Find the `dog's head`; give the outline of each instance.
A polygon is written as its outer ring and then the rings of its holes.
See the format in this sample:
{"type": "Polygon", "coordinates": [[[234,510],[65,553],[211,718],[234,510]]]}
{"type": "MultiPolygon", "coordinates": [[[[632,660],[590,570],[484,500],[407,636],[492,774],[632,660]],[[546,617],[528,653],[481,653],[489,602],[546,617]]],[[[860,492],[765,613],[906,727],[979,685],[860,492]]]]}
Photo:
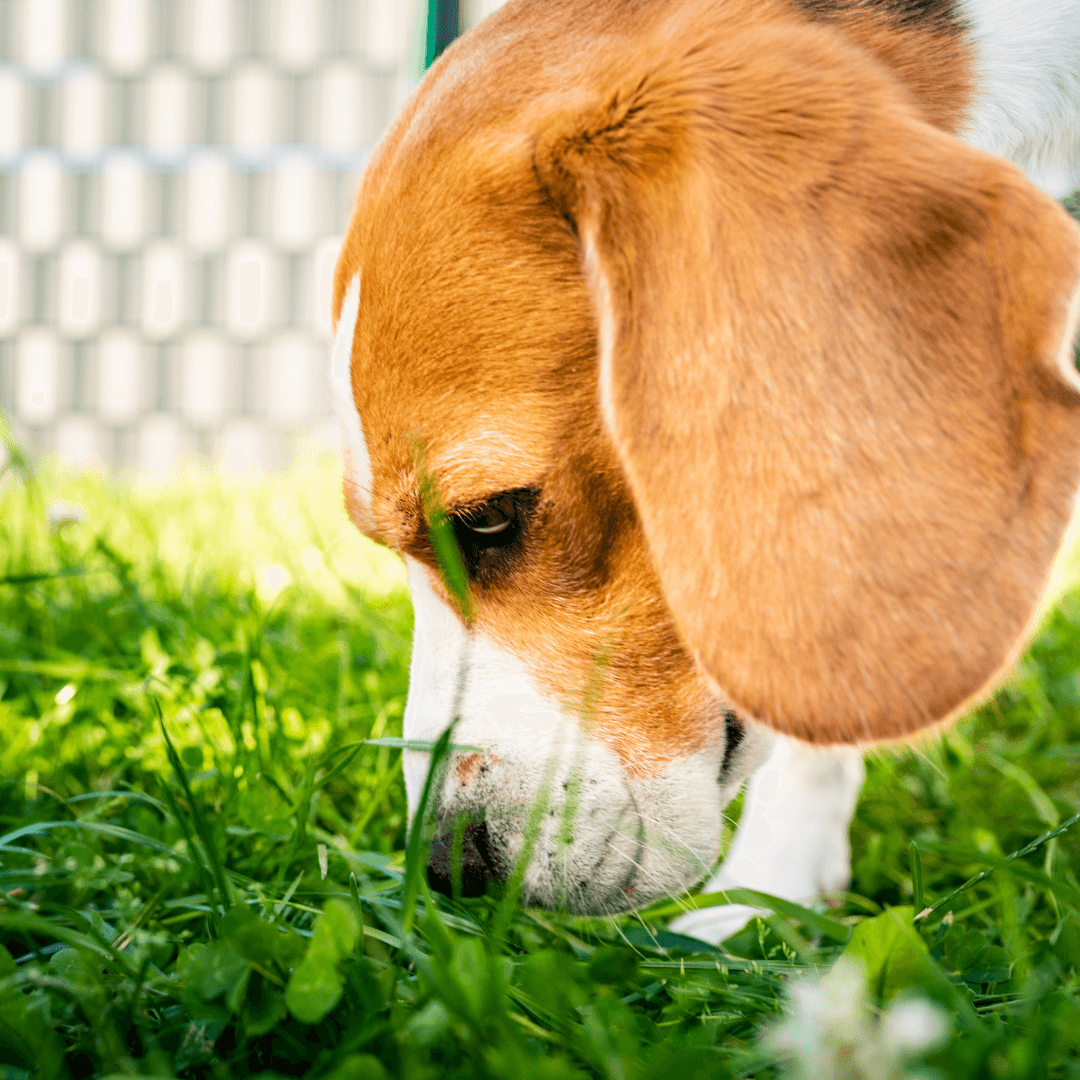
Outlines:
{"type": "MultiPolygon", "coordinates": [[[[454,753],[434,795],[439,820],[473,817],[461,844],[464,879],[505,872],[528,846],[527,899],[583,911],[619,910],[691,884],[717,856],[722,807],[768,747],[770,728],[823,744],[897,738],[951,715],[1008,662],[1030,619],[1072,508],[1080,457],[1080,386],[1068,349],[1080,281],[1080,243],[1073,223],[1010,166],[970,149],[927,120],[934,112],[889,66],[831,26],[814,25],[786,2],[543,3],[513,3],[446,53],[385,139],[364,177],[335,279],[335,373],[345,439],[347,508],[359,528],[404,555],[417,619],[405,736],[431,740],[458,714],[454,753]],[[454,524],[475,607],[468,628],[438,574],[418,478],[418,449],[454,524]]],[[[428,756],[412,752],[405,762],[411,809],[416,807],[428,756]]],[[[437,842],[431,872],[449,877],[448,841],[437,842]]]]}

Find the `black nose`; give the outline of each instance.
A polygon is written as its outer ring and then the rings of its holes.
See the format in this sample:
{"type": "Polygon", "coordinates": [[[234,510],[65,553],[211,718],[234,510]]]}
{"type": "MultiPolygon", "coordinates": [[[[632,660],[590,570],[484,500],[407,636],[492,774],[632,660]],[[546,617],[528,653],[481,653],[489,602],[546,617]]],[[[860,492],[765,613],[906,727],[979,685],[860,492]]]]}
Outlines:
{"type": "MultiPolygon", "coordinates": [[[[460,895],[467,898],[484,895],[488,882],[503,879],[496,860],[492,856],[486,823],[467,825],[463,834],[460,859],[460,895]]],[[[448,896],[453,895],[453,833],[448,832],[437,835],[432,843],[427,868],[427,879],[432,889],[448,896]]]]}

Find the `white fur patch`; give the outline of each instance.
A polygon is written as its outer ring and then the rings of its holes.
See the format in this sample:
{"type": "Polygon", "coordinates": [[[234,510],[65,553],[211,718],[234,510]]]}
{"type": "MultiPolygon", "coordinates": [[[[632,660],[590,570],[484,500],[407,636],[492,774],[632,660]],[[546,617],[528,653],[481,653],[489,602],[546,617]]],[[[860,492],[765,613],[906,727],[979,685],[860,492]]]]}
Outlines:
{"type": "Polygon", "coordinates": [[[372,490],[372,469],[361,421],[355,403],[351,373],[351,359],[359,306],[360,288],[360,273],[351,282],[345,296],[337,326],[331,357],[330,373],[333,404],[342,432],[346,477],[353,486],[359,503],[365,507],[370,505],[372,490]]]}
{"type": "Polygon", "coordinates": [[[1067,328],[1062,341],[1062,347],[1057,358],[1056,366],[1058,375],[1076,392],[1080,392],[1080,374],[1075,367],[1073,342],[1077,339],[1077,330],[1080,325],[1080,286],[1074,292],[1070,302],[1066,323],[1067,328]]]}
{"type": "Polygon", "coordinates": [[[608,432],[613,436],[615,431],[615,417],[612,382],[613,353],[615,340],[615,324],[610,285],[602,269],[593,236],[587,232],[583,235],[584,266],[591,293],[597,304],[597,323],[599,374],[599,392],[601,411],[608,432]]]}
{"type": "MultiPolygon", "coordinates": [[[[758,728],[748,733],[730,775],[718,782],[724,744],[672,763],[661,777],[645,782],[629,778],[616,755],[582,730],[581,719],[539,690],[521,661],[479,634],[468,634],[455,612],[435,593],[424,566],[407,558],[407,575],[414,605],[415,631],[404,732],[407,739],[435,740],[457,714],[460,718],[452,736],[455,745],[481,747],[484,755],[471,763],[468,750],[454,753],[438,790],[437,816],[444,824],[460,812],[484,817],[490,844],[507,869],[518,859],[531,836],[532,855],[524,882],[524,901],[586,913],[624,910],[688,887],[708,870],[719,852],[722,810],[762,755],[761,744],[770,737],[758,728]]],[[[415,813],[430,761],[427,752],[406,751],[404,764],[410,814],[415,813]]]]}
{"type": "Polygon", "coordinates": [[[974,106],[962,137],[972,145],[1011,160],[1023,168],[1033,182],[1058,199],[1080,186],[1080,0],[959,0],[976,54],[976,89],[974,106]]]}

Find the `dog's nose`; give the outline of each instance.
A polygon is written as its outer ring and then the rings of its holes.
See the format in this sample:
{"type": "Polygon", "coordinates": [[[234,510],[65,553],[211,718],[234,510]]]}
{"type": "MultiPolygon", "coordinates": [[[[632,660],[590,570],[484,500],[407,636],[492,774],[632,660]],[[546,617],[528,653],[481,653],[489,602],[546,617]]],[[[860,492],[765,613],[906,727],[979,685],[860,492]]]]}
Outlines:
{"type": "MultiPolygon", "coordinates": [[[[482,896],[489,881],[503,879],[491,854],[488,831],[485,823],[467,825],[463,834],[460,859],[460,887],[462,897],[482,896]]],[[[448,896],[452,895],[453,871],[453,835],[449,831],[438,835],[433,841],[427,867],[428,882],[431,888],[448,896]]]]}

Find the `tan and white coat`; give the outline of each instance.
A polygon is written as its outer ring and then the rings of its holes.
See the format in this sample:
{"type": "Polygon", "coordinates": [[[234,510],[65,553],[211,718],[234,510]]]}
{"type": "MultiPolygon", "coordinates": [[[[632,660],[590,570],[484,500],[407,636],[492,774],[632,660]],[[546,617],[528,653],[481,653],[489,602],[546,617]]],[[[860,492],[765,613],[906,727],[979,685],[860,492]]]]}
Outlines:
{"type": "MultiPolygon", "coordinates": [[[[724,805],[754,770],[740,832],[712,887],[741,884],[802,900],[847,878],[847,827],[862,777],[860,747],[940,724],[985,690],[1020,647],[1072,510],[1080,471],[1080,382],[1070,360],[1080,283],[1080,234],[1062,210],[997,153],[1011,156],[1055,196],[1080,181],[1080,1],[965,0],[959,17],[938,0],[514,0],[445,52],[383,141],[361,184],[335,278],[333,382],[344,433],[346,506],[359,529],[403,553],[417,618],[405,736],[431,740],[459,714],[453,740],[484,749],[455,755],[436,795],[440,822],[464,813],[487,822],[484,858],[497,873],[518,858],[533,814],[526,900],[586,912],[618,911],[692,885],[717,859],[724,805]],[[437,574],[416,475],[417,446],[469,548],[475,616],[467,628],[437,574]],[[505,546],[490,549],[468,523],[499,498],[515,531],[505,546]]],[[[739,925],[744,909],[685,915],[681,928],[715,941],[739,925]]],[[[426,773],[426,754],[405,760],[411,809],[426,773]]]]}

